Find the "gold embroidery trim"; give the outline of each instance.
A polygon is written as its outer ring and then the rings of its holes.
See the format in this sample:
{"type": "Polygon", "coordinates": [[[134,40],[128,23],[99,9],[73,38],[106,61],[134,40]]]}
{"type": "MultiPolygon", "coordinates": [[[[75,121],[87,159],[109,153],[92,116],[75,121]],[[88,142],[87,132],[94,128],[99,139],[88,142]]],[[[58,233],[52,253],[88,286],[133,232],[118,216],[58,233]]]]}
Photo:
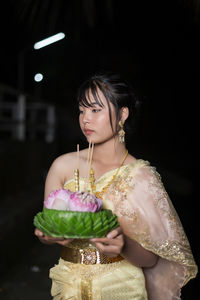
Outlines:
{"type": "Polygon", "coordinates": [[[81,299],[84,300],[92,300],[92,280],[83,280],[82,278],[81,283],[81,299]]]}

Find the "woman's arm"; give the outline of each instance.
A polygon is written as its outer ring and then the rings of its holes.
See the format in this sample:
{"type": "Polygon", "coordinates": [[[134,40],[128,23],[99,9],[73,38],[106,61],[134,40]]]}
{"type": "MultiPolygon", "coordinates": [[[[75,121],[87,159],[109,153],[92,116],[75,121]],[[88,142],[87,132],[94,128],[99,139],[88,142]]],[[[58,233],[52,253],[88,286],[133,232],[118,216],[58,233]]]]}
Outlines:
{"type": "Polygon", "coordinates": [[[65,173],[66,171],[64,167],[65,166],[64,157],[60,156],[62,157],[58,157],[52,164],[48,172],[45,183],[44,195],[44,199],[46,199],[50,193],[51,192],[54,190],[57,190],[63,188],[65,173]]]}
{"type": "Polygon", "coordinates": [[[124,247],[123,247],[121,255],[127,259],[130,262],[136,266],[141,267],[151,267],[155,265],[157,261],[158,257],[158,256],[150,251],[149,251],[144,248],[138,243],[135,241],[131,239],[126,236],[124,236],[124,247]]]}
{"type": "MultiPolygon", "coordinates": [[[[67,173],[66,163],[66,159],[63,155],[54,161],[50,168],[46,179],[45,186],[44,199],[46,199],[48,195],[49,195],[51,191],[63,188],[64,181],[67,173]]],[[[36,228],[34,232],[34,233],[39,239],[42,243],[50,245],[57,243],[63,246],[65,246],[72,241],[72,239],[56,238],[44,235],[40,230],[36,228]]],[[[70,168],[70,164],[69,162],[69,166],[70,168]]]]}
{"type": "Polygon", "coordinates": [[[145,249],[141,246],[136,241],[132,240],[124,235],[120,226],[109,233],[106,238],[100,238],[90,239],[102,253],[110,257],[117,257],[115,256],[121,255],[126,258],[129,262],[138,267],[151,267],[156,264],[158,256],[153,253],[145,249]]]}

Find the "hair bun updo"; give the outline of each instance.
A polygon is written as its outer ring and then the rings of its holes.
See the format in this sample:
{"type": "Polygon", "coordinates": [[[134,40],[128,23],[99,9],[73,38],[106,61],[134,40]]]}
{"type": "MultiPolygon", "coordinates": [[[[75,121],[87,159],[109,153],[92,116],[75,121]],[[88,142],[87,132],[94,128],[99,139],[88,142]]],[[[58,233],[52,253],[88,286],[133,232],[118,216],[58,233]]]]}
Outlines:
{"type": "Polygon", "coordinates": [[[111,114],[110,107],[111,102],[115,108],[117,123],[119,122],[120,118],[120,109],[126,106],[129,110],[129,115],[124,125],[125,131],[132,131],[134,128],[138,113],[142,102],[132,85],[126,80],[122,78],[120,74],[109,72],[100,72],[92,76],[83,83],[80,87],[78,93],[78,101],[79,105],[87,107],[91,107],[91,101],[89,97],[89,91],[91,91],[92,95],[97,103],[101,106],[103,106],[99,96],[98,95],[98,88],[102,92],[108,104],[109,110],[110,121],[112,126],[111,114]]]}

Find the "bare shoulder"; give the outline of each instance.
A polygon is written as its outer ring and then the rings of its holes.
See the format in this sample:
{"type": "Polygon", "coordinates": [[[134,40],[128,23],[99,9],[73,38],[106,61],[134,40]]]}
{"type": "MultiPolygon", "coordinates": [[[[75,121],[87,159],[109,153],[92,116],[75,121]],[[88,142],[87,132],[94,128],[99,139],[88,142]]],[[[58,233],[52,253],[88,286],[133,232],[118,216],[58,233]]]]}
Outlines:
{"type": "Polygon", "coordinates": [[[64,182],[73,177],[74,175],[74,170],[79,167],[82,166],[87,159],[87,149],[86,149],[79,151],[79,155],[78,157],[77,152],[72,152],[64,154],[56,158],[53,162],[50,169],[51,172],[55,172],[64,182]]]}
{"type": "Polygon", "coordinates": [[[138,161],[137,160],[133,155],[129,154],[128,155],[126,161],[127,165],[128,164],[138,161]]]}
{"type": "Polygon", "coordinates": [[[74,153],[68,153],[60,156],[55,159],[52,164],[49,170],[46,178],[45,187],[45,197],[47,197],[49,193],[53,190],[59,189],[63,187],[64,182],[73,176],[73,174],[75,163],[76,154],[74,153]]]}
{"type": "Polygon", "coordinates": [[[52,169],[62,172],[64,171],[65,173],[72,168],[74,168],[76,163],[76,156],[77,158],[76,152],[71,152],[59,156],[54,160],[51,166],[51,170],[52,169]]]}
{"type": "Polygon", "coordinates": [[[69,153],[63,154],[59,156],[54,160],[53,164],[57,166],[62,166],[64,164],[68,163],[68,164],[74,161],[76,154],[76,152],[71,152],[69,153]]]}
{"type": "Polygon", "coordinates": [[[87,160],[87,155],[88,149],[84,149],[79,151],[79,157],[77,153],[78,152],[72,152],[64,154],[56,158],[54,162],[55,165],[64,166],[67,164],[68,166],[72,165],[73,167],[73,168],[77,166],[80,161],[84,161],[87,160]]]}

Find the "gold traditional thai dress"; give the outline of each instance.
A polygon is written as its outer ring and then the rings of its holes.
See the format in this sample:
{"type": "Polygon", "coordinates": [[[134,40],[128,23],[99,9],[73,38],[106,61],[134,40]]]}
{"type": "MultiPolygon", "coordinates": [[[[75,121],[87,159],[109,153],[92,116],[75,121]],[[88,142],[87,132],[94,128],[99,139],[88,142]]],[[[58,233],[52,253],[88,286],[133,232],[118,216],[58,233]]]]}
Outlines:
{"type": "MultiPolygon", "coordinates": [[[[151,251],[159,256],[156,265],[150,268],[139,268],[131,264],[120,256],[113,260],[108,258],[103,255],[91,244],[86,240],[76,240],[63,249],[63,253],[58,264],[50,270],[50,277],[52,280],[52,288],[51,293],[55,300],[61,299],[88,300],[174,300],[180,299],[181,287],[186,284],[189,280],[195,277],[197,273],[197,268],[191,252],[190,246],[177,214],[164,188],[159,175],[154,168],[150,166],[148,162],[141,160],[137,160],[129,164],[121,167],[117,177],[107,190],[103,197],[103,207],[107,209],[111,209],[117,216],[124,233],[130,238],[135,240],[146,249],[151,251]]],[[[95,183],[97,192],[101,192],[111,179],[116,170],[111,170],[99,178],[95,183]]],[[[73,191],[75,189],[74,178],[65,183],[64,187],[73,191]]],[[[85,179],[80,177],[80,190],[84,189],[85,179]]]]}

